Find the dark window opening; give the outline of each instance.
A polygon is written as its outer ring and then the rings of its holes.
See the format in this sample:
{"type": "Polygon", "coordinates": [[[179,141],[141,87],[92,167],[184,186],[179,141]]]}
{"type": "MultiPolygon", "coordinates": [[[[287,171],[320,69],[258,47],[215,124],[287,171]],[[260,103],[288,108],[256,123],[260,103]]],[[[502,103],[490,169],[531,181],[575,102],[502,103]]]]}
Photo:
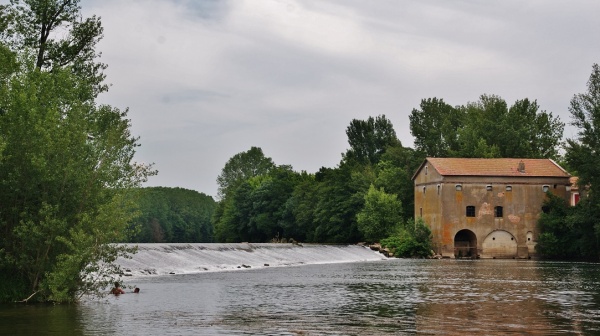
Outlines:
{"type": "Polygon", "coordinates": [[[503,217],[503,207],[501,206],[496,206],[494,209],[494,216],[497,217],[503,217]]]}
{"type": "Polygon", "coordinates": [[[466,216],[469,217],[475,217],[475,206],[467,206],[466,209],[466,216]]]}

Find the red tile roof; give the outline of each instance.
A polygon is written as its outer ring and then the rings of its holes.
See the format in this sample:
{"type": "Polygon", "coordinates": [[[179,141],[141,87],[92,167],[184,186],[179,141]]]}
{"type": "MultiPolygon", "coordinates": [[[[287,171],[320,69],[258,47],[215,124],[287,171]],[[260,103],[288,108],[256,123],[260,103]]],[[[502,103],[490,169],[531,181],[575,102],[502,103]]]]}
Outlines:
{"type": "Polygon", "coordinates": [[[526,159],[502,158],[494,159],[472,158],[427,158],[427,160],[442,176],[512,176],[535,177],[569,177],[570,175],[561,167],[552,160],[546,159],[526,159]],[[519,166],[522,161],[524,170],[519,171],[519,166]]]}

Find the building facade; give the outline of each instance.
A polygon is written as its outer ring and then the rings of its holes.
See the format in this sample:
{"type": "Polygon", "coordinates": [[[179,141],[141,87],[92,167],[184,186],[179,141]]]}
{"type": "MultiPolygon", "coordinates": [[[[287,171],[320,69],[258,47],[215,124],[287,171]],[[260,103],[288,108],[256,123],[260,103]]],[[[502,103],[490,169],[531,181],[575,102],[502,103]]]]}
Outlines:
{"type": "Polygon", "coordinates": [[[421,217],[431,229],[433,236],[434,252],[443,257],[500,258],[528,258],[535,257],[535,247],[538,234],[537,222],[541,213],[546,194],[550,192],[569,201],[571,196],[570,175],[554,161],[546,159],[482,159],[460,158],[427,158],[421,165],[413,177],[415,192],[415,217],[421,217]]]}

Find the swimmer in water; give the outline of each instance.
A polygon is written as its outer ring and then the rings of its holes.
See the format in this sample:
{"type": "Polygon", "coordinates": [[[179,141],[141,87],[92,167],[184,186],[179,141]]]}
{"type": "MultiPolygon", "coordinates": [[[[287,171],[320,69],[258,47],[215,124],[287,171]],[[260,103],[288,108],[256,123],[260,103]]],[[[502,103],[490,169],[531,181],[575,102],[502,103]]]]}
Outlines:
{"type": "Polygon", "coordinates": [[[115,282],[115,287],[111,290],[111,294],[117,295],[121,294],[125,294],[125,292],[120,286],[118,282],[115,282]]]}

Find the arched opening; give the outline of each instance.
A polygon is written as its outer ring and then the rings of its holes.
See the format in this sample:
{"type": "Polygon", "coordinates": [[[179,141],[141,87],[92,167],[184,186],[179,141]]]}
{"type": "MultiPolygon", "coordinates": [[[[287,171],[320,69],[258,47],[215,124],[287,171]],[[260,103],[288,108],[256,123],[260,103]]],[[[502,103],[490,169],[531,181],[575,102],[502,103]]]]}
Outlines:
{"type": "Polygon", "coordinates": [[[455,258],[478,258],[477,249],[477,237],[471,230],[464,229],[457,232],[454,239],[454,252],[455,258]]]}
{"type": "Polygon", "coordinates": [[[490,233],[484,240],[482,244],[482,258],[517,258],[517,242],[514,236],[510,232],[502,230],[497,230],[490,233]]]}

